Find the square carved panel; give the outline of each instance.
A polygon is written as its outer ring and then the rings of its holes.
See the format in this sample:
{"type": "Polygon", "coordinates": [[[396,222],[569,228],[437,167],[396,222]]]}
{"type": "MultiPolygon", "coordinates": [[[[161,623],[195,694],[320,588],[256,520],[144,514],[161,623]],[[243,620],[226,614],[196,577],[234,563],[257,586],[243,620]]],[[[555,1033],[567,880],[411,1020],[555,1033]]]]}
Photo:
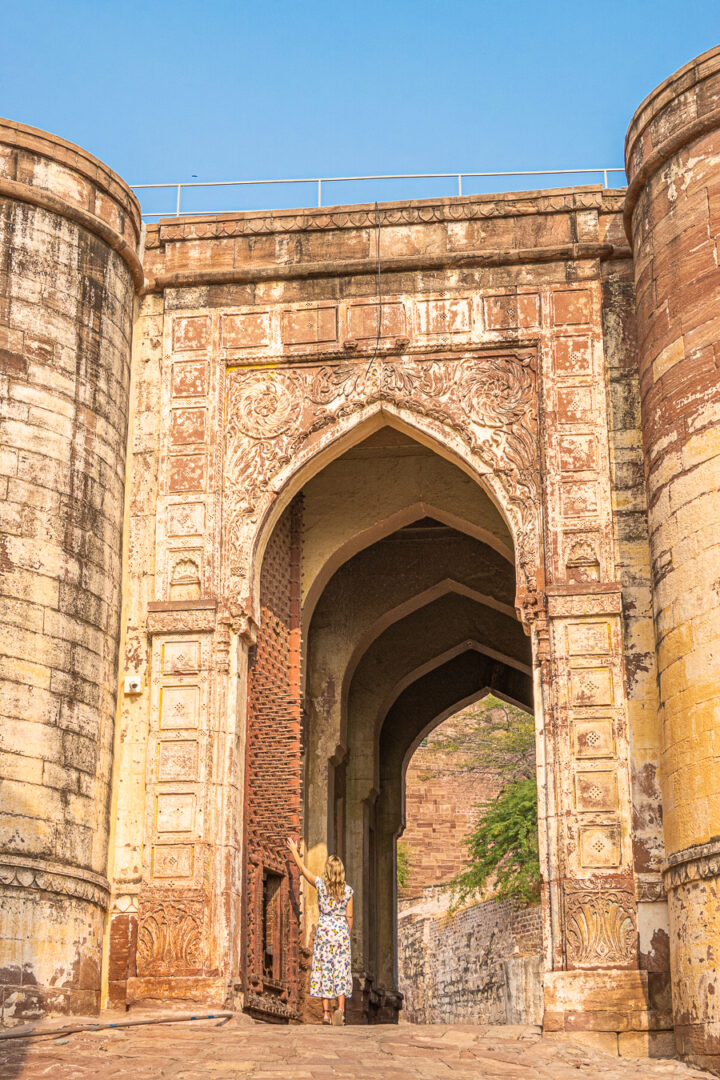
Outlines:
{"type": "Polygon", "coordinates": [[[592,351],[590,337],[568,337],[566,338],[558,338],[555,343],[555,373],[560,376],[583,375],[592,374],[592,351]]]}
{"type": "Polygon", "coordinates": [[[173,364],[172,373],[172,392],[174,397],[194,397],[205,396],[208,391],[209,366],[207,361],[178,361],[173,364]]]}
{"type": "Polygon", "coordinates": [[[159,782],[185,781],[196,780],[198,776],[199,760],[199,744],[195,741],[183,740],[175,741],[161,742],[158,747],[157,778],[159,782]]]}
{"type": "Polygon", "coordinates": [[[204,491],[206,482],[206,458],[204,454],[183,454],[170,456],[168,463],[168,491],[173,492],[196,491],[204,491]]]}
{"type": "Polygon", "coordinates": [[[567,625],[567,645],[569,655],[597,655],[608,654],[611,650],[611,629],[609,623],[598,621],[571,624],[567,625]]]}
{"type": "Polygon", "coordinates": [[[620,865],[622,856],[620,831],[619,826],[611,825],[589,825],[580,827],[579,833],[580,863],[584,868],[614,868],[620,865]]]}
{"type": "Polygon", "coordinates": [[[584,707],[610,705],[614,704],[614,691],[612,670],[608,667],[575,668],[570,672],[571,692],[570,696],[572,705],[578,707],[584,707]]]}
{"type": "Polygon", "coordinates": [[[173,321],[173,349],[177,351],[194,350],[210,347],[210,339],[211,325],[209,316],[195,316],[191,317],[176,317],[173,321]]]}
{"type": "Polygon", "coordinates": [[[575,801],[576,809],[580,812],[615,812],[618,808],[618,802],[617,779],[615,771],[607,769],[602,771],[594,769],[578,771],[575,775],[575,801]]]}
{"type": "Polygon", "coordinates": [[[180,878],[192,878],[194,870],[194,846],[190,844],[164,845],[157,844],[152,847],[152,877],[157,879],[180,878]]]}
{"type": "Polygon", "coordinates": [[[199,688],[194,686],[186,686],[174,687],[170,686],[161,688],[160,721],[160,730],[180,730],[197,728],[199,723],[199,688]]]}
{"type": "Polygon", "coordinates": [[[171,441],[175,444],[203,443],[206,437],[207,413],[206,408],[184,408],[182,409],[173,409],[171,413],[170,434],[171,441]]]}
{"type": "Polygon", "coordinates": [[[554,292],[553,301],[554,321],[556,325],[570,325],[585,324],[590,321],[592,308],[591,299],[591,293],[587,290],[574,289],[554,292]]]}
{"type": "Polygon", "coordinates": [[[254,312],[223,316],[221,324],[221,340],[224,348],[255,348],[268,345],[270,341],[270,314],[265,311],[254,312]]]}
{"type": "Polygon", "coordinates": [[[573,472],[595,470],[598,464],[597,441],[596,437],[592,435],[573,435],[562,435],[557,442],[558,463],[561,470],[565,472],[573,472]]]}
{"type": "Polygon", "coordinates": [[[575,481],[562,483],[560,491],[561,513],[564,518],[571,518],[582,517],[598,512],[598,487],[596,481],[575,481]]]}
{"type": "Polygon", "coordinates": [[[572,424],[576,423],[591,424],[596,422],[593,388],[589,386],[571,386],[558,389],[557,394],[557,420],[559,424],[572,424]]]}
{"type": "Polygon", "coordinates": [[[163,646],[162,655],[162,673],[166,675],[195,673],[200,670],[200,642],[196,640],[182,640],[178,641],[166,641],[163,646]]]}
{"type": "Polygon", "coordinates": [[[609,758],[615,756],[615,744],[612,720],[603,718],[577,721],[573,725],[575,754],[579,758],[609,758]]]}
{"type": "Polygon", "coordinates": [[[182,832],[192,832],[195,827],[196,796],[191,793],[162,793],[157,795],[156,810],[156,828],[158,833],[169,832],[175,833],[182,832]]]}
{"type": "Polygon", "coordinates": [[[201,535],[204,530],[205,508],[203,503],[193,502],[189,503],[179,503],[172,505],[168,508],[168,519],[167,530],[168,536],[188,536],[201,535]]]}

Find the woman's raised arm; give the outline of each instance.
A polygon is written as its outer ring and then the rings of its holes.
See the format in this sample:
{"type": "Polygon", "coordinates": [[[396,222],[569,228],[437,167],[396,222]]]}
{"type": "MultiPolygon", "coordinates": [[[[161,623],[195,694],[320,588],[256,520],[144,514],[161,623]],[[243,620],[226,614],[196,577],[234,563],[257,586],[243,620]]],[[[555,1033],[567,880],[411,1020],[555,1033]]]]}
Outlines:
{"type": "Polygon", "coordinates": [[[301,873],[310,884],[315,888],[315,877],[307,868],[300,857],[296,843],[292,838],[287,838],[287,845],[296,864],[301,873]]]}

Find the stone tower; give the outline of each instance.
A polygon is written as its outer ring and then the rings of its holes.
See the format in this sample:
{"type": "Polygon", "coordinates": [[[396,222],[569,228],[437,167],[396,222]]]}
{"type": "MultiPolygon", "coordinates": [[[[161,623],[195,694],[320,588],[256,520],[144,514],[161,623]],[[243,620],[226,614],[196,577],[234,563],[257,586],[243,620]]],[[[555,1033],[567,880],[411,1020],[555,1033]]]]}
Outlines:
{"type": "Polygon", "coordinates": [[[31,127],[0,121],[0,485],[4,502],[0,558],[2,597],[0,693],[0,989],[4,1019],[50,1011],[90,1013],[98,1009],[105,912],[108,906],[107,855],[120,609],[122,536],[134,289],[142,281],[139,207],[129,188],[109,169],[79,147],[31,127]]]}
{"type": "Polygon", "coordinates": [[[720,1059],[720,984],[717,961],[720,928],[720,790],[717,767],[720,712],[720,328],[718,246],[720,223],[720,48],[714,48],[682,68],[650,94],[635,113],[627,134],[626,159],[629,183],[625,208],[626,229],[633,245],[641,395],[653,582],[653,597],[663,741],[661,779],[667,864],[664,876],[669,902],[675,1031],[679,1051],[716,1067],[720,1059]]]}

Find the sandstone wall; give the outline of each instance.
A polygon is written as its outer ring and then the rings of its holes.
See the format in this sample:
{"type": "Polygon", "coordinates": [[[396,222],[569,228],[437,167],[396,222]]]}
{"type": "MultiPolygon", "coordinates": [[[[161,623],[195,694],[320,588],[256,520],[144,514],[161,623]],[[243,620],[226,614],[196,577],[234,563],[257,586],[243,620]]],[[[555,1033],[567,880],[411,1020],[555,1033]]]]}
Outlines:
{"type": "Polygon", "coordinates": [[[439,889],[427,889],[420,899],[400,901],[398,926],[398,985],[404,997],[404,1019],[417,1023],[542,1023],[541,917],[539,906],[516,910],[511,903],[492,900],[469,906],[452,915],[448,914],[446,896],[439,889]]]}
{"type": "Polygon", "coordinates": [[[720,218],[720,53],[717,47],[683,68],[654,91],[637,110],[627,134],[626,155],[629,183],[625,212],[626,225],[633,241],[640,383],[652,567],[653,597],[663,740],[662,793],[667,869],[664,880],[669,893],[675,1027],[679,1050],[701,1062],[720,1066],[720,986],[716,964],[707,962],[720,948],[720,924],[717,916],[720,893],[720,791],[717,780],[717,728],[720,717],[720,547],[717,524],[720,513],[720,318],[716,304],[720,286],[717,240],[720,218]]]}
{"type": "Polygon", "coordinates": [[[101,943],[109,890],[107,879],[108,816],[116,686],[125,459],[134,286],[143,280],[136,254],[140,233],[139,209],[131,192],[116,175],[78,147],[36,130],[0,120],[0,496],[3,500],[0,524],[0,775],[0,988],[3,1018],[30,1016],[45,1010],[91,1012],[99,1005],[101,943]]]}

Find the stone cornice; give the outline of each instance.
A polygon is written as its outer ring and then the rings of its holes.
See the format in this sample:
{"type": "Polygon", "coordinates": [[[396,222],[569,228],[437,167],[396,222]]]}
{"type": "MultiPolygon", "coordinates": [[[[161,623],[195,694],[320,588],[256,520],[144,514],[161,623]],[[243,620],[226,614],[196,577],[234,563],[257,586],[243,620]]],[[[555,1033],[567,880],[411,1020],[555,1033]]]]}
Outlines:
{"type": "MultiPolygon", "coordinates": [[[[468,269],[512,265],[524,266],[539,263],[626,259],[631,259],[631,249],[624,245],[588,242],[512,249],[500,249],[471,252],[448,252],[437,255],[410,255],[385,258],[382,262],[383,274],[468,269]]],[[[167,289],[196,287],[206,285],[252,284],[262,281],[278,281],[367,276],[377,276],[377,259],[373,258],[289,264],[281,264],[214,269],[209,267],[158,274],[146,280],[143,292],[159,292],[167,289]]]]}
{"type": "Polygon", "coordinates": [[[71,897],[93,903],[104,909],[108,907],[110,892],[110,887],[106,878],[89,870],[67,866],[60,863],[4,854],[0,858],[0,886],[37,890],[71,897]]]}
{"type": "Polygon", "coordinates": [[[669,856],[663,868],[663,878],[666,890],[671,890],[697,881],[711,879],[720,877],[720,838],[704,844],[692,846],[669,856]]]}
{"type": "Polygon", "coordinates": [[[164,220],[148,227],[146,249],[151,250],[172,242],[306,232],[358,229],[381,227],[463,222],[481,219],[568,213],[584,209],[617,214],[623,207],[624,189],[609,191],[596,185],[579,188],[476,196],[379,204],[376,212],[375,204],[360,204],[321,209],[238,213],[164,220]]]}

